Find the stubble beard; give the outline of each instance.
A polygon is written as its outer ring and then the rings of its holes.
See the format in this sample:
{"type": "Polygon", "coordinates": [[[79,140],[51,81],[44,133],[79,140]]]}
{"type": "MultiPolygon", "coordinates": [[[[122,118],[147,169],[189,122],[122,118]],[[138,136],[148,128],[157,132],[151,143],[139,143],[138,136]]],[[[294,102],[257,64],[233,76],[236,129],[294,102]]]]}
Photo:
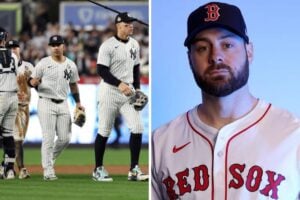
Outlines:
{"type": "Polygon", "coordinates": [[[242,87],[247,84],[249,76],[249,62],[247,57],[245,61],[245,62],[239,71],[235,75],[231,67],[227,66],[228,65],[222,64],[214,65],[210,67],[205,71],[204,76],[199,76],[192,67],[191,67],[193,74],[195,80],[199,88],[206,93],[213,96],[218,97],[224,97],[229,95],[242,87]],[[209,76],[205,76],[215,69],[225,69],[229,72],[229,76],[220,75],[212,78],[209,76]]]}

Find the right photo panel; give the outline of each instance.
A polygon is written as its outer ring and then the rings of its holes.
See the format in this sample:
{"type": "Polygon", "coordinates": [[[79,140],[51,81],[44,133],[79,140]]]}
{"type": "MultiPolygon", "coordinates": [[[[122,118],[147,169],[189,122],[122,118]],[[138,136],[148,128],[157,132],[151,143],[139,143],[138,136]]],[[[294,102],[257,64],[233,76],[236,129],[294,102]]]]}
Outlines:
{"type": "Polygon", "coordinates": [[[296,26],[299,21],[298,12],[300,5],[293,0],[271,3],[258,1],[226,0],[220,2],[202,1],[182,1],[152,0],[151,5],[151,135],[151,174],[150,199],[155,200],[175,199],[196,200],[256,200],[269,199],[300,200],[300,96],[299,79],[300,65],[297,59],[300,40],[300,27],[296,26]]]}

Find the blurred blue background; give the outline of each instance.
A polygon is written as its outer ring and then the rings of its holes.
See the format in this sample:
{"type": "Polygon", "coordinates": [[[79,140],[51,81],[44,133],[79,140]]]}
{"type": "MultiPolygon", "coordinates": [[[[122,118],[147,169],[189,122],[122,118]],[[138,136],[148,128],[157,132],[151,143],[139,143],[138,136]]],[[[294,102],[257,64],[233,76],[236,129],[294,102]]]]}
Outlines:
{"type": "MultiPolygon", "coordinates": [[[[247,25],[249,38],[254,45],[254,60],[250,68],[250,77],[249,84],[251,92],[257,97],[272,103],[277,106],[287,109],[296,115],[300,117],[300,90],[299,86],[300,66],[298,59],[299,55],[300,35],[299,16],[300,2],[295,0],[277,1],[272,1],[268,0],[264,1],[254,0],[250,1],[236,0],[225,0],[221,2],[224,2],[237,5],[241,10],[247,25]]],[[[187,49],[182,45],[186,36],[186,22],[188,16],[194,9],[210,1],[182,0],[172,1],[162,0],[152,0],[152,63],[151,67],[152,71],[151,75],[152,79],[152,131],[167,122],[201,102],[201,93],[194,81],[189,66],[187,58],[187,49]]]]}

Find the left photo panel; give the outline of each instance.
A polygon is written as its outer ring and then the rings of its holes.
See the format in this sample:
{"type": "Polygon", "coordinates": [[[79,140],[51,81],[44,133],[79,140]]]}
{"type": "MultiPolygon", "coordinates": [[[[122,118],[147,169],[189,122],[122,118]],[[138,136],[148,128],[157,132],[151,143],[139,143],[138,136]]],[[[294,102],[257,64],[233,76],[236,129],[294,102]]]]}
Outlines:
{"type": "Polygon", "coordinates": [[[82,199],[82,195],[78,195],[77,184],[81,185],[81,194],[90,199],[149,199],[149,175],[150,99],[149,31],[149,1],[85,1],[5,0],[0,3],[0,156],[0,186],[10,196],[19,195],[9,189],[13,185],[21,190],[23,199],[40,199],[41,195],[59,199],[82,199]],[[38,196],[35,191],[23,189],[22,179],[26,179],[26,186],[31,184],[40,187],[38,196]],[[61,183],[71,187],[60,188],[61,183]],[[51,186],[42,183],[45,182],[52,182],[51,186]]]}

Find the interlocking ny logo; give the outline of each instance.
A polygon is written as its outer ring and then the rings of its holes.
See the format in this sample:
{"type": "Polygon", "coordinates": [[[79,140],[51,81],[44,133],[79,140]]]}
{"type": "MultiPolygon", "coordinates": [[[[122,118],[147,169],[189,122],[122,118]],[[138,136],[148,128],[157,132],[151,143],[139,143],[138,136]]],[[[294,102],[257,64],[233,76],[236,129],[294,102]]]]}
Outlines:
{"type": "Polygon", "coordinates": [[[130,56],[134,61],[136,58],[137,54],[137,50],[132,48],[130,50],[130,56]]]}
{"type": "Polygon", "coordinates": [[[71,76],[71,72],[72,73],[70,69],[69,72],[66,68],[64,71],[64,78],[67,80],[69,80],[71,76]]]}
{"type": "Polygon", "coordinates": [[[207,18],[203,19],[207,22],[210,21],[214,21],[218,20],[218,19],[220,16],[219,12],[220,8],[219,9],[218,5],[214,4],[210,4],[205,7],[207,10],[207,18]]]}

